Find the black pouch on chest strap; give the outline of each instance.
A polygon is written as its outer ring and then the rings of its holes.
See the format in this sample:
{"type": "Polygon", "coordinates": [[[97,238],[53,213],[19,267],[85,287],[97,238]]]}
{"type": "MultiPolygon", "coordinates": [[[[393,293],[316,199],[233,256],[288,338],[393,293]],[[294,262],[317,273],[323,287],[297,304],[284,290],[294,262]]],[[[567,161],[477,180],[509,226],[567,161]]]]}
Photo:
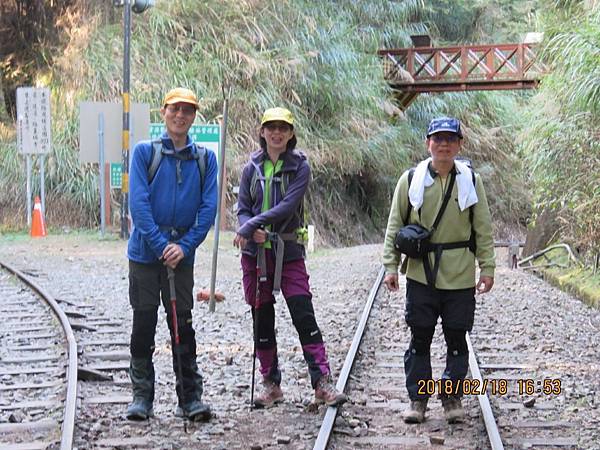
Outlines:
{"type": "Polygon", "coordinates": [[[429,242],[432,233],[424,227],[418,224],[410,224],[401,228],[396,235],[394,243],[394,246],[397,252],[404,254],[411,258],[420,258],[428,253],[429,249],[429,242]]]}

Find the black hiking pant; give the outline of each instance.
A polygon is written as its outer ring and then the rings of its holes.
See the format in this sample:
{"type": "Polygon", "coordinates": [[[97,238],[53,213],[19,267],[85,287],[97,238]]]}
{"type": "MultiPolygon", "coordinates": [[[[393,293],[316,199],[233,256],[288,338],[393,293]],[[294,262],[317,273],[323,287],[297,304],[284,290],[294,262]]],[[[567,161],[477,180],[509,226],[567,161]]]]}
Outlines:
{"type": "Polygon", "coordinates": [[[475,310],[475,288],[455,290],[440,290],[407,278],[405,320],[411,330],[411,340],[404,356],[404,364],[408,394],[411,400],[427,399],[434,394],[442,394],[440,387],[446,384],[445,379],[451,384],[451,392],[459,396],[462,395],[461,381],[465,378],[468,370],[468,350],[466,340],[466,332],[472,329],[475,310]],[[441,375],[442,384],[427,381],[433,380],[430,355],[430,348],[437,321],[441,316],[442,328],[447,347],[445,371],[441,375]]]}

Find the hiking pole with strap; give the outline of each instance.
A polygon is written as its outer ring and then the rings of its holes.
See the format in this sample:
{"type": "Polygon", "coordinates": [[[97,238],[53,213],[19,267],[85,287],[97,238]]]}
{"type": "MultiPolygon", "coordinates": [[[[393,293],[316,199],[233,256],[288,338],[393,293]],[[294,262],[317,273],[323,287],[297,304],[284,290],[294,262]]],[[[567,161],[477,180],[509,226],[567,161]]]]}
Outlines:
{"type": "Polygon", "coordinates": [[[255,376],[256,356],[256,352],[258,336],[258,326],[259,306],[260,284],[262,281],[266,281],[265,256],[265,249],[263,244],[257,245],[256,268],[256,282],[255,301],[252,308],[253,314],[253,358],[251,384],[251,397],[250,408],[254,409],[254,398],[255,376]]]}
{"type": "Polygon", "coordinates": [[[183,373],[181,357],[180,340],[178,329],[176,302],[175,275],[173,268],[167,266],[167,272],[169,283],[171,309],[172,315],[173,337],[174,344],[173,345],[173,351],[176,355],[178,368],[178,375],[180,384],[179,391],[182,411],[183,409],[184,396],[183,379],[183,373]]]}
{"type": "Polygon", "coordinates": [[[255,378],[256,358],[256,354],[258,334],[257,326],[258,322],[258,308],[260,289],[261,267],[260,258],[261,249],[265,249],[261,246],[257,246],[256,269],[256,285],[254,305],[252,306],[253,330],[253,359],[252,364],[251,389],[250,410],[254,409],[254,400],[255,378]]]}
{"type": "Polygon", "coordinates": [[[255,303],[252,307],[253,331],[253,351],[252,368],[251,383],[251,387],[250,410],[254,409],[254,400],[255,378],[256,356],[257,327],[257,321],[258,309],[256,306],[258,298],[259,292],[259,272],[260,270],[257,263],[256,292],[255,303]]]}

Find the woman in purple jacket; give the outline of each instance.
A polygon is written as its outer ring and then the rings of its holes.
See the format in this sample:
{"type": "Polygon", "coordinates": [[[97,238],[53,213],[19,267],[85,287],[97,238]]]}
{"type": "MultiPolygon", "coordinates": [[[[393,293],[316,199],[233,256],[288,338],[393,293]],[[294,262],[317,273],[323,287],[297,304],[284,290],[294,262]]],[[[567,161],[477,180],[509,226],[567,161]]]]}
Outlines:
{"type": "Polygon", "coordinates": [[[295,149],[296,141],[292,113],[285,108],[272,108],[265,111],[261,121],[260,136],[260,149],[250,155],[250,160],[242,172],[238,202],[239,228],[233,244],[242,249],[243,283],[246,301],[252,308],[256,354],[260,363],[260,370],[263,377],[262,390],[253,402],[256,407],[269,407],[283,400],[283,393],[280,387],[281,375],[278,365],[275,331],[275,296],[281,290],[288,306],[293,323],[298,333],[315,393],[315,402],[336,405],[346,401],[346,396],[335,389],[330,376],[330,369],[321,333],[316,321],[311,299],[309,280],[304,261],[305,249],[298,237],[302,233],[303,217],[303,198],[310,180],[310,170],[305,154],[295,149]]]}

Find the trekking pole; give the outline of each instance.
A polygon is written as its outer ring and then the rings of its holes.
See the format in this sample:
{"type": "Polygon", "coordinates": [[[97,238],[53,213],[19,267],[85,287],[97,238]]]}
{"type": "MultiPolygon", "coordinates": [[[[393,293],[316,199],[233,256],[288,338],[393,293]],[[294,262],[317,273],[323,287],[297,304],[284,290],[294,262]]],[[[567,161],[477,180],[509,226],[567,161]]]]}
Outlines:
{"type": "Polygon", "coordinates": [[[259,291],[260,277],[260,271],[258,253],[257,251],[256,278],[256,286],[255,301],[252,307],[253,325],[253,355],[252,368],[251,385],[251,389],[250,410],[254,409],[254,398],[255,378],[256,356],[256,346],[257,338],[258,308],[259,291]]]}
{"type": "Polygon", "coordinates": [[[173,351],[176,355],[178,368],[179,388],[179,392],[182,411],[183,409],[184,394],[183,383],[183,378],[180,345],[180,339],[178,329],[176,302],[175,275],[173,268],[167,266],[167,272],[169,283],[171,309],[172,315],[173,337],[174,342],[173,347],[173,351]]]}

